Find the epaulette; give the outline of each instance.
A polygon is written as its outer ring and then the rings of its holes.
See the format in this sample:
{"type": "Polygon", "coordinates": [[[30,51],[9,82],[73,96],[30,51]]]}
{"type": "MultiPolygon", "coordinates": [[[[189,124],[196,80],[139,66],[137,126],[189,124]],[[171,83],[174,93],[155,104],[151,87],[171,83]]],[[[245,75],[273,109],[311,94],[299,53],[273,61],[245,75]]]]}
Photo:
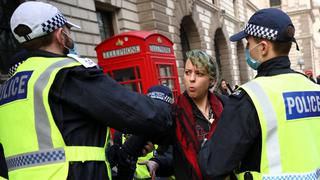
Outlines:
{"type": "Polygon", "coordinates": [[[234,91],[230,96],[230,97],[234,97],[240,99],[245,95],[245,91],[242,89],[238,89],[234,91]]]}
{"type": "Polygon", "coordinates": [[[73,54],[68,54],[67,56],[72,58],[79,62],[81,64],[86,68],[94,67],[98,65],[95,63],[95,62],[88,58],[82,58],[77,55],[73,54]]]}

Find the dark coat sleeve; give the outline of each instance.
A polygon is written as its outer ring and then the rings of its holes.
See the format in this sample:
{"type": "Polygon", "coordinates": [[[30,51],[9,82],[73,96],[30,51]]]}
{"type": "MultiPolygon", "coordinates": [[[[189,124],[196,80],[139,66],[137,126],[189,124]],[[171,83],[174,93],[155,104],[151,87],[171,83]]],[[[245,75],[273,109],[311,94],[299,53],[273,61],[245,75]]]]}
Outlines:
{"type": "Polygon", "coordinates": [[[6,164],[5,158],[2,145],[0,143],[0,176],[4,178],[8,179],[8,170],[6,164]]]}
{"type": "Polygon", "coordinates": [[[222,179],[229,174],[240,165],[240,162],[246,157],[249,150],[255,141],[259,140],[261,128],[258,119],[257,113],[249,97],[244,91],[239,94],[230,96],[229,101],[225,105],[221,118],[213,135],[202,147],[198,155],[198,160],[202,173],[211,179],[222,179]]]}
{"type": "Polygon", "coordinates": [[[166,103],[154,100],[144,95],[131,91],[118,83],[108,76],[103,74],[102,70],[94,68],[86,69],[80,66],[78,67],[70,68],[61,70],[57,75],[55,81],[55,88],[59,89],[53,96],[66,107],[72,107],[75,111],[83,113],[85,117],[92,117],[87,121],[94,121],[103,125],[111,127],[125,133],[135,134],[156,135],[154,134],[165,132],[168,127],[171,126],[171,115],[169,109],[164,107],[166,103]]]}
{"type": "Polygon", "coordinates": [[[168,145],[170,146],[159,146],[157,150],[157,154],[152,158],[149,160],[152,160],[158,163],[159,164],[159,168],[156,172],[156,175],[160,177],[165,177],[170,176],[174,174],[173,159],[173,145],[168,145]]]}

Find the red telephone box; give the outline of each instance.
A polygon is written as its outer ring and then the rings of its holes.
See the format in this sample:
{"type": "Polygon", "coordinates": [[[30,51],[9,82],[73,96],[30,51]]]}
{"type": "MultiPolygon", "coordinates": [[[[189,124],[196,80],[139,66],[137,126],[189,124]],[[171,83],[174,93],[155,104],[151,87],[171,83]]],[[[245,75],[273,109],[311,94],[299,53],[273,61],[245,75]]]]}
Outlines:
{"type": "Polygon", "coordinates": [[[132,31],[130,32],[125,32],[114,36],[97,45],[96,49],[98,60],[98,64],[102,67],[104,72],[108,74],[117,81],[132,90],[145,94],[150,86],[160,84],[168,86],[173,92],[175,97],[180,94],[180,90],[177,71],[176,62],[172,46],[174,45],[168,38],[158,33],[142,31],[132,31]]]}

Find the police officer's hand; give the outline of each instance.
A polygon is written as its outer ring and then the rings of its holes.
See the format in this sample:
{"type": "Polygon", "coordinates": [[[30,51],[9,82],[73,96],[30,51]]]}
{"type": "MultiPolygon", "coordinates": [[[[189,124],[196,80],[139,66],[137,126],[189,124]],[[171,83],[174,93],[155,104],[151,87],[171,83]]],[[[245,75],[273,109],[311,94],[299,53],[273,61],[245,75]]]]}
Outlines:
{"type": "Polygon", "coordinates": [[[156,162],[152,160],[148,160],[138,163],[140,165],[146,165],[149,171],[150,177],[151,175],[152,180],[155,180],[156,175],[155,175],[158,168],[159,168],[159,164],[156,162]]]}
{"type": "Polygon", "coordinates": [[[146,145],[143,147],[142,152],[142,156],[146,156],[146,155],[154,150],[154,146],[152,142],[148,141],[146,145]]]}

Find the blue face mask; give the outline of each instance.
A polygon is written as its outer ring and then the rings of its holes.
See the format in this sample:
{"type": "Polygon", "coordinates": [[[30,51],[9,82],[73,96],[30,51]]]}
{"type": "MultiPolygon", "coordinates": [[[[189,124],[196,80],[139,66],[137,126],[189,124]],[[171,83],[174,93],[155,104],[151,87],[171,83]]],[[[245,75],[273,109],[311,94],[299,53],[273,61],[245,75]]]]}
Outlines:
{"type": "Polygon", "coordinates": [[[68,34],[63,31],[62,32],[71,40],[71,44],[70,47],[64,46],[67,51],[66,50],[65,54],[71,54],[78,55],[78,53],[75,47],[74,41],[72,39],[68,34]]]}
{"type": "Polygon", "coordinates": [[[78,55],[78,53],[75,47],[75,45],[73,41],[72,42],[72,48],[68,48],[68,54],[73,54],[78,55]]]}
{"type": "Polygon", "coordinates": [[[245,50],[245,55],[247,64],[252,68],[252,69],[257,70],[258,68],[261,64],[260,62],[252,58],[250,54],[250,51],[247,47],[245,50]]]}

